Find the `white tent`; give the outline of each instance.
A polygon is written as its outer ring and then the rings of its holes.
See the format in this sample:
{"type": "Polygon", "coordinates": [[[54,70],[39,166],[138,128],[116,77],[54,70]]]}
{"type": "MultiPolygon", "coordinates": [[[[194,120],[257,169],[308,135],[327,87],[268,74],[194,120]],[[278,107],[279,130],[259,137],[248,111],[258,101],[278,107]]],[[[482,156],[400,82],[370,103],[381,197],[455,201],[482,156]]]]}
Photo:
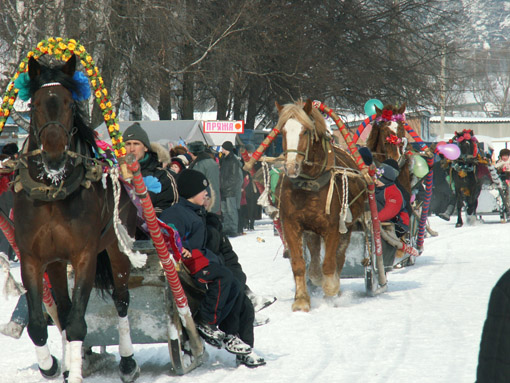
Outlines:
{"type": "MultiPolygon", "coordinates": [[[[147,133],[151,142],[157,142],[163,145],[171,144],[175,145],[183,142],[187,144],[193,141],[201,141],[211,146],[219,146],[225,141],[230,141],[235,144],[236,133],[203,133],[203,125],[201,120],[171,120],[155,121],[143,120],[141,121],[123,121],[119,122],[120,131],[123,132],[131,125],[135,122],[138,122],[147,133]]],[[[99,134],[101,139],[109,141],[109,136],[104,122],[95,129],[99,134]]]]}

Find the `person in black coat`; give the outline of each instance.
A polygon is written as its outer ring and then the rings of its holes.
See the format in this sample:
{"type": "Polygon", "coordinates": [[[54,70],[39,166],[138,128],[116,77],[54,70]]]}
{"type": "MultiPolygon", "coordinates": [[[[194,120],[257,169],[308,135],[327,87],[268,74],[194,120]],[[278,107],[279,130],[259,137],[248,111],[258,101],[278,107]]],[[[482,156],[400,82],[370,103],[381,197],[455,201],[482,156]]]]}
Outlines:
{"type": "Polygon", "coordinates": [[[224,228],[227,235],[233,237],[237,236],[239,227],[238,223],[239,217],[238,211],[240,208],[242,188],[243,181],[242,166],[241,162],[236,156],[234,152],[234,145],[229,141],[222,143],[222,156],[220,159],[220,183],[221,205],[221,211],[223,218],[224,228]]]}
{"type": "Polygon", "coordinates": [[[505,383],[510,382],[510,269],[501,277],[492,290],[489,301],[487,314],[482,333],[478,360],[477,375],[476,383],[505,383]]]}

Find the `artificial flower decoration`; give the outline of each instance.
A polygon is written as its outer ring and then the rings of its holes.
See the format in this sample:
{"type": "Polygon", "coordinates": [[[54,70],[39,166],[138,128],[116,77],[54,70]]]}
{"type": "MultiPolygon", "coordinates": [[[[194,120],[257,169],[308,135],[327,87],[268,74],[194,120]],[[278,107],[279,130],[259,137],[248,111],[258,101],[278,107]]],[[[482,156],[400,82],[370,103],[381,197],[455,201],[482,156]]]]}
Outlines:
{"type": "Polygon", "coordinates": [[[381,116],[383,120],[390,121],[392,117],[393,113],[393,111],[391,110],[383,110],[381,116]]]}
{"type": "Polygon", "coordinates": [[[78,85],[77,91],[73,93],[73,99],[77,101],[81,101],[89,99],[91,95],[90,84],[92,86],[96,100],[102,111],[111,138],[116,140],[113,148],[116,155],[120,157],[125,155],[126,152],[115,114],[112,109],[112,105],[109,99],[108,91],[103,87],[104,83],[92,58],[81,44],[73,39],[64,39],[60,37],[56,38],[51,37],[46,40],[42,40],[37,44],[35,49],[32,49],[22,61],[17,72],[13,76],[8,86],[0,108],[0,132],[1,132],[9,115],[17,96],[19,96],[21,100],[26,101],[30,100],[29,78],[26,72],[28,67],[28,61],[31,56],[36,59],[45,54],[49,54],[62,61],[67,61],[73,54],[77,55],[86,73],[77,70],[73,78],[78,85]]]}
{"type": "Polygon", "coordinates": [[[390,134],[390,135],[386,137],[386,141],[390,144],[395,145],[400,145],[402,142],[401,138],[400,138],[393,134],[390,134]]]}

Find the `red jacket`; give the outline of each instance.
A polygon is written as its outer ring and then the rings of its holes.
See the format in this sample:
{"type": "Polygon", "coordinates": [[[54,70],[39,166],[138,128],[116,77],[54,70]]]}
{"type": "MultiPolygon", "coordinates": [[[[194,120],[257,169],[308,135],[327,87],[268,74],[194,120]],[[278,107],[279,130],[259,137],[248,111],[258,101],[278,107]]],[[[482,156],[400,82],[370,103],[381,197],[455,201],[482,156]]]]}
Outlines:
{"type": "Polygon", "coordinates": [[[390,184],[378,193],[376,194],[376,198],[382,207],[378,215],[380,221],[383,222],[391,220],[399,215],[403,223],[408,226],[409,224],[409,217],[408,213],[404,210],[404,202],[402,194],[398,188],[395,184],[390,184]],[[381,201],[381,197],[383,197],[385,201],[381,201]]]}

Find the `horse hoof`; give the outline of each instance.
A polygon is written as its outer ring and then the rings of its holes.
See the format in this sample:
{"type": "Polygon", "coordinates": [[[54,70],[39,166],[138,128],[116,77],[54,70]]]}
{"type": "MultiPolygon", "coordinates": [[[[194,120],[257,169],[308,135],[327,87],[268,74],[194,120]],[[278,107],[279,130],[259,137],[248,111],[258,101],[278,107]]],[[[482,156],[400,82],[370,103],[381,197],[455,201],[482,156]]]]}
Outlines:
{"type": "Polygon", "coordinates": [[[454,226],[457,228],[464,226],[463,225],[463,223],[458,223],[454,226]]]}
{"type": "Polygon", "coordinates": [[[292,306],[293,313],[294,312],[298,311],[309,312],[310,310],[310,303],[309,299],[308,301],[304,299],[298,299],[300,300],[295,300],[295,301],[292,306]]]}
{"type": "Polygon", "coordinates": [[[39,367],[40,372],[43,377],[47,379],[52,379],[56,377],[60,374],[60,370],[58,360],[52,354],[52,360],[53,360],[51,368],[50,368],[46,370],[42,369],[39,367]]]}
{"type": "Polygon", "coordinates": [[[122,357],[119,366],[119,373],[121,380],[125,383],[131,383],[135,381],[139,377],[140,373],[140,369],[136,361],[132,355],[128,357],[122,357]]]}

